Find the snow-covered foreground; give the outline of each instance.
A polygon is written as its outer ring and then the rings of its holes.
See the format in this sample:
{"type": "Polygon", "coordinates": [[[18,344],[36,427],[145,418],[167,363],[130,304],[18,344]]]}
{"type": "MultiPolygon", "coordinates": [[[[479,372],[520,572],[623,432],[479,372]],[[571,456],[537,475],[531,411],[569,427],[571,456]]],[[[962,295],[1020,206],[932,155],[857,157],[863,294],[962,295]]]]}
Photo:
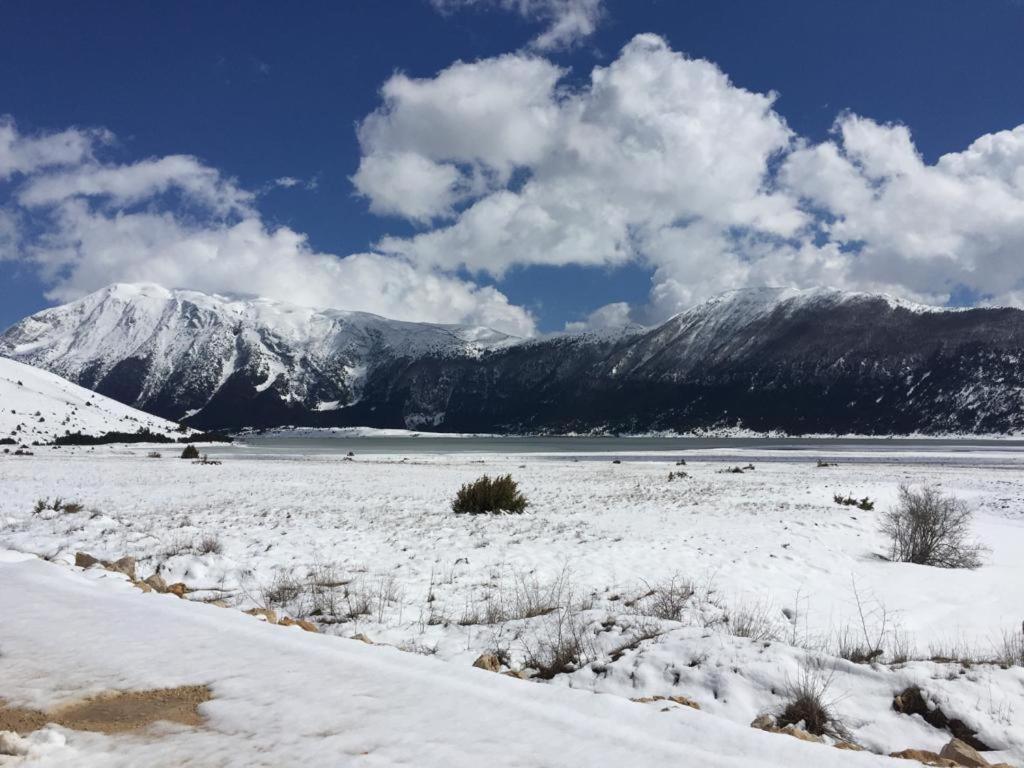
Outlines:
{"type": "Polygon", "coordinates": [[[91,435],[99,435],[110,431],[133,432],[143,429],[162,434],[176,432],[179,425],[135,409],[86,389],[51,373],[0,356],[0,439],[14,440],[17,445],[29,446],[35,442],[47,442],[68,432],[80,432],[91,435]]]}
{"type": "MultiPolygon", "coordinates": [[[[445,764],[558,765],[722,764],[869,764],[873,758],[749,729],[755,715],[781,710],[795,682],[810,677],[827,684],[826,697],[855,742],[882,754],[913,747],[938,751],[950,734],[892,710],[893,694],[915,684],[948,716],[960,718],[990,747],[990,761],[1024,762],[1024,667],[984,662],[1006,661],[1024,620],[1024,458],[1007,448],[1000,466],[971,466],[970,455],[957,452],[958,465],[845,463],[820,469],[805,454],[733,475],[710,453],[700,463],[574,461],[568,458],[484,455],[324,457],[256,461],[227,453],[221,466],[144,458],[146,451],[108,448],[0,461],[0,548],[36,553],[63,565],[19,563],[0,570],[0,615],[19,619],[0,624],[0,698],[33,707],[103,688],[213,683],[209,731],[130,748],[228,750],[229,732],[238,735],[239,764],[260,764],[250,751],[276,743],[297,762],[370,752],[366,764],[445,764]],[[900,482],[937,484],[976,507],[976,534],[992,551],[977,571],[953,571],[887,562],[878,529],[878,513],[893,503],[900,482]],[[333,639],[264,624],[239,612],[135,592],[120,576],[93,569],[81,576],[70,567],[78,550],[106,559],[135,555],[142,577],[154,572],[189,585],[191,600],[221,600],[234,607],[266,606],[293,617],[310,616],[333,639]],[[480,475],[507,472],[517,478],[531,505],[521,516],[463,517],[449,511],[455,489],[480,475]],[[469,667],[481,653],[494,651],[511,670],[536,669],[567,636],[576,644],[574,661],[547,683],[509,679],[469,667]],[[884,644],[884,663],[858,664],[839,658],[840,647],[863,642],[884,644]],[[36,499],[57,496],[86,505],[81,513],[32,512],[36,499]],[[627,701],[649,696],[685,696],[702,705],[699,714],[682,707],[627,701]],[[834,504],[834,493],[875,499],[874,512],[834,504]],[[400,650],[364,646],[347,639],[358,632],[400,650]]],[[[71,735],[69,747],[89,752],[110,747],[106,737],[71,735]]],[[[118,745],[128,764],[155,764],[118,745]]]]}
{"type": "Polygon", "coordinates": [[[682,706],[669,712],[617,698],[542,686],[390,649],[273,626],[232,610],[185,603],[167,595],[142,594],[115,579],[75,573],[37,560],[0,563],[3,656],[0,660],[4,693],[13,703],[46,706],[109,689],[147,689],[192,684],[209,684],[215,698],[200,709],[208,722],[199,730],[159,725],[142,736],[116,737],[46,728],[28,739],[25,762],[77,768],[131,766],[393,766],[653,766],[674,765],[729,766],[864,766],[889,764],[880,757],[848,753],[738,726],[682,706]]]}

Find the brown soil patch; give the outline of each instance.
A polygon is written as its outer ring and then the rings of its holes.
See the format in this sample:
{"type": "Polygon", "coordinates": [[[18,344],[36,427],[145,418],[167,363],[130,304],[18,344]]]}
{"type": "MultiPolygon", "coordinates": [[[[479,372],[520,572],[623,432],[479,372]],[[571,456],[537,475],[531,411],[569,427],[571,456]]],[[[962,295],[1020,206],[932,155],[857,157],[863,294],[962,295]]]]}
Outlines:
{"type": "Polygon", "coordinates": [[[0,731],[13,731],[23,735],[39,729],[49,721],[45,713],[37,710],[9,707],[0,700],[0,731]]]}
{"type": "Polygon", "coordinates": [[[10,730],[23,734],[36,730],[47,723],[55,723],[72,730],[89,731],[111,734],[139,729],[159,721],[169,721],[190,726],[202,725],[202,718],[198,712],[199,705],[213,698],[207,686],[183,686],[178,688],[105,693],[82,701],[62,706],[47,713],[36,710],[8,707],[0,701],[0,730],[10,730]]]}

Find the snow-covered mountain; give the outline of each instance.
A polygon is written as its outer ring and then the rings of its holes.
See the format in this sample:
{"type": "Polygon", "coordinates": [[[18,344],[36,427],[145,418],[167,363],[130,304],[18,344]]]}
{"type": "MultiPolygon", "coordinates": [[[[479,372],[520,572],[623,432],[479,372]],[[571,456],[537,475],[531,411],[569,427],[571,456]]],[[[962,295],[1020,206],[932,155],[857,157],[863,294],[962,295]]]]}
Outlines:
{"type": "Polygon", "coordinates": [[[72,383],[53,374],[0,356],[0,440],[12,440],[19,446],[50,442],[56,437],[75,432],[96,436],[111,432],[136,432],[142,429],[165,435],[179,434],[177,424],[142,412],[72,383]]]}
{"type": "Polygon", "coordinates": [[[139,408],[177,419],[203,414],[207,423],[217,421],[216,412],[236,408],[259,424],[294,411],[326,412],[350,405],[360,400],[366,376],[382,361],[438,356],[477,357],[483,350],[509,343],[513,338],[487,328],[398,322],[366,313],[310,309],[264,299],[241,300],[189,291],[170,291],[152,284],[116,284],[74,302],[32,315],[0,336],[0,353],[55,373],[139,408]]]}
{"type": "Polygon", "coordinates": [[[398,322],[360,313],[306,309],[264,300],[237,300],[148,286],[116,285],[68,305],[30,316],[0,336],[0,353],[48,369],[126,403],[203,428],[284,425],[385,427],[467,432],[692,430],[741,426],[760,431],[885,434],[916,432],[994,433],[1024,430],[1024,312],[1014,308],[946,310],[912,304],[887,296],[827,290],[757,289],[729,292],[674,317],[656,328],[626,333],[579,334],[520,341],[486,329],[398,322]]]}

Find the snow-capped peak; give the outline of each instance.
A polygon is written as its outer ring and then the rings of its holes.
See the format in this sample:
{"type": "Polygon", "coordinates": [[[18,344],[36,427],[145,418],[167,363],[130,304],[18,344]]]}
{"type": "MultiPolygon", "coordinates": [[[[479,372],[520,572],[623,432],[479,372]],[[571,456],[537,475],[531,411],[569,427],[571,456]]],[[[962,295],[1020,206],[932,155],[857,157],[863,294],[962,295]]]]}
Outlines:
{"type": "Polygon", "coordinates": [[[65,305],[34,314],[0,335],[0,353],[45,369],[136,404],[180,417],[201,409],[230,381],[256,395],[272,387],[286,401],[312,408],[356,403],[365,377],[380,365],[395,359],[415,359],[431,356],[478,356],[493,347],[515,343],[515,338],[485,327],[401,322],[362,312],[304,307],[265,298],[241,298],[183,290],[170,290],[151,283],[117,283],[65,305]]]}

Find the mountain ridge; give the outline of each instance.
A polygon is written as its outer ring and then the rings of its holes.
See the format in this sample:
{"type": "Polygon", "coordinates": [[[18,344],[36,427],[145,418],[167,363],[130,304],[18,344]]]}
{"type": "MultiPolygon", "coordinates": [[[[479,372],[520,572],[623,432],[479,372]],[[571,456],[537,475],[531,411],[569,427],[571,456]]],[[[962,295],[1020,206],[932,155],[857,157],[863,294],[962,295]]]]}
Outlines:
{"type": "Polygon", "coordinates": [[[728,292],[685,311],[657,326],[620,333],[577,333],[522,340],[480,327],[409,323],[340,310],[315,310],[262,299],[241,299],[122,283],[25,319],[0,335],[0,353],[52,371],[123,402],[203,428],[298,426],[360,426],[466,432],[686,431],[741,426],[760,432],[877,434],[958,432],[989,434],[1024,430],[1024,311],[1012,308],[937,309],[888,296],[823,289],[760,288],[728,292]]]}

